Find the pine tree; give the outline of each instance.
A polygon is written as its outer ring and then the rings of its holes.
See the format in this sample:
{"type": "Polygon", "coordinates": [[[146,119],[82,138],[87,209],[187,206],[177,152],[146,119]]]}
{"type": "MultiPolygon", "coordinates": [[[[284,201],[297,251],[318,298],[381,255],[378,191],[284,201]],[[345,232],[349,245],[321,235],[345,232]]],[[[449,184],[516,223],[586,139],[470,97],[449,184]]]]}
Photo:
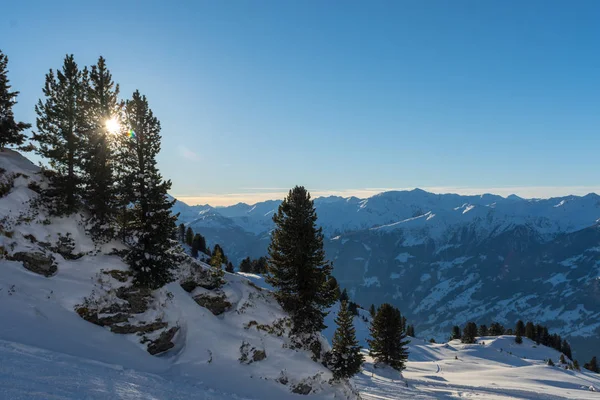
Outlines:
{"type": "Polygon", "coordinates": [[[8,58],[0,49],[0,150],[2,150],[8,145],[14,145],[19,146],[23,144],[25,140],[25,136],[22,132],[32,126],[23,122],[16,122],[14,118],[13,107],[17,103],[16,98],[20,92],[11,92],[8,77],[8,58]]]}
{"type": "Polygon", "coordinates": [[[374,304],[371,304],[369,311],[369,312],[372,318],[373,317],[376,315],[376,309],[374,304]]]}
{"type": "Polygon", "coordinates": [[[178,228],[178,240],[182,243],[184,243],[185,237],[185,225],[182,223],[181,223],[178,228]]]}
{"type": "Polygon", "coordinates": [[[580,371],[580,366],[577,360],[574,360],[573,363],[573,368],[578,371],[580,371]]]}
{"type": "Polygon", "coordinates": [[[473,322],[468,322],[463,330],[462,339],[461,337],[461,342],[467,344],[472,344],[476,342],[477,330],[477,325],[473,322]]]}
{"type": "Polygon", "coordinates": [[[221,255],[223,264],[227,264],[229,260],[225,254],[224,250],[222,248],[219,244],[215,244],[215,246],[213,250],[213,255],[217,253],[218,251],[221,255]]]}
{"type": "Polygon", "coordinates": [[[252,269],[254,273],[259,274],[265,274],[267,271],[267,260],[266,258],[261,256],[256,260],[252,262],[252,269]]]}
{"type": "Polygon", "coordinates": [[[252,272],[252,263],[249,257],[245,257],[240,264],[239,269],[240,272],[248,273],[252,272]]]}
{"type": "Polygon", "coordinates": [[[490,325],[490,327],[487,333],[491,336],[499,336],[504,334],[505,330],[503,326],[499,323],[495,322],[490,325]]]}
{"type": "Polygon", "coordinates": [[[191,251],[191,255],[193,258],[197,258],[199,254],[200,244],[201,238],[199,234],[196,234],[193,239],[192,242],[191,251]]]}
{"type": "Polygon", "coordinates": [[[399,310],[387,303],[383,303],[380,307],[376,315],[371,324],[370,331],[372,339],[368,340],[370,348],[369,352],[376,362],[381,362],[386,364],[397,370],[401,370],[405,368],[405,363],[408,358],[408,354],[406,345],[411,342],[406,340],[406,334],[402,327],[402,319],[399,310]]]}
{"type": "Polygon", "coordinates": [[[231,261],[228,261],[226,267],[226,272],[230,273],[234,273],[234,267],[231,261]]]}
{"type": "Polygon", "coordinates": [[[525,335],[528,339],[533,340],[535,340],[535,328],[534,324],[530,321],[529,320],[526,324],[525,329],[525,335]]]}
{"type": "Polygon", "coordinates": [[[340,301],[349,301],[349,297],[347,291],[347,289],[344,289],[341,294],[340,297],[340,301]]]}
{"type": "Polygon", "coordinates": [[[408,325],[406,330],[407,334],[407,336],[415,338],[415,333],[414,326],[412,325],[408,325]]]}
{"type": "Polygon", "coordinates": [[[547,365],[550,366],[555,366],[555,365],[551,358],[549,358],[547,362],[547,365]]]}
{"type": "Polygon", "coordinates": [[[515,335],[521,336],[525,335],[525,325],[522,320],[520,320],[516,323],[515,330],[515,335]]]}
{"type": "Polygon", "coordinates": [[[164,181],[157,168],[156,159],[161,147],[160,124],[149,107],[146,97],[136,91],[126,103],[126,125],[135,132],[128,145],[130,153],[128,169],[131,175],[130,179],[134,195],[130,212],[131,249],[126,259],[134,273],[135,282],[145,287],[158,288],[171,280],[171,269],[175,266],[175,256],[170,238],[175,230],[177,216],[172,215],[171,210],[174,201],[168,200],[167,193],[171,186],[171,181],[164,181]]]}
{"type": "Polygon", "coordinates": [[[488,329],[486,325],[484,324],[483,324],[479,326],[478,331],[478,335],[481,336],[487,336],[488,334],[488,329]]]}
{"type": "Polygon", "coordinates": [[[205,237],[198,233],[198,251],[208,255],[208,251],[206,245],[206,241],[205,237]]]}
{"type": "Polygon", "coordinates": [[[461,338],[462,336],[460,327],[456,325],[454,326],[453,326],[451,335],[450,340],[462,339],[461,338]]]}
{"type": "Polygon", "coordinates": [[[584,364],[584,368],[596,373],[600,373],[600,369],[599,369],[596,356],[593,356],[590,362],[584,364]]]}
{"type": "Polygon", "coordinates": [[[566,355],[569,359],[572,359],[572,350],[570,344],[566,341],[568,340],[564,339],[561,344],[561,347],[560,351],[566,355]]]}
{"type": "Polygon", "coordinates": [[[293,333],[311,335],[325,329],[324,319],[328,308],[334,303],[336,296],[328,286],[332,266],[325,258],[322,229],[316,226],[317,216],[313,202],[305,188],[296,186],[283,201],[273,219],[275,226],[269,248],[268,275],[266,281],[275,288],[275,296],[283,308],[291,315],[293,333]]]}
{"type": "Polygon", "coordinates": [[[222,269],[222,265],[225,261],[224,260],[223,254],[220,246],[216,245],[209,263],[212,267],[218,269],[222,269]]]}
{"type": "Polygon", "coordinates": [[[565,355],[563,354],[561,354],[559,360],[559,361],[561,364],[565,364],[567,363],[565,357],[565,355]]]}
{"type": "Polygon", "coordinates": [[[328,368],[332,371],[335,379],[349,378],[358,373],[363,362],[364,358],[360,351],[360,347],[355,334],[355,329],[353,325],[353,317],[348,307],[348,303],[344,300],[340,306],[340,310],[335,320],[337,326],[332,343],[332,350],[328,358],[327,363],[328,368]]]}
{"type": "Polygon", "coordinates": [[[354,316],[358,316],[359,314],[358,309],[358,305],[354,302],[349,302],[348,305],[349,312],[354,316]]]}
{"type": "Polygon", "coordinates": [[[32,139],[38,142],[37,153],[48,160],[49,166],[54,172],[50,177],[50,188],[43,193],[51,212],[60,215],[73,213],[78,209],[81,192],[81,182],[80,171],[83,147],[82,138],[84,133],[89,129],[86,117],[86,97],[87,75],[79,69],[72,55],[66,55],[62,68],[55,73],[52,69],[46,74],[45,83],[43,90],[44,98],[39,100],[35,108],[37,115],[36,125],[38,129],[33,134],[32,139]]]}
{"type": "Polygon", "coordinates": [[[185,243],[189,246],[191,246],[193,242],[194,234],[194,233],[191,227],[188,227],[186,231],[185,238],[185,243]]]}
{"type": "MultiPolygon", "coordinates": [[[[91,232],[98,239],[111,239],[115,234],[115,225],[119,208],[123,209],[137,195],[130,193],[133,187],[128,185],[127,177],[131,177],[130,172],[124,169],[122,177],[116,177],[114,170],[114,148],[122,150],[123,140],[132,141],[121,132],[123,124],[123,103],[118,99],[119,85],[114,83],[104,58],[100,57],[96,65],[92,65],[89,75],[89,82],[86,95],[86,118],[89,124],[89,128],[84,134],[84,149],[82,157],[83,179],[84,185],[83,198],[92,216],[91,222],[93,226],[91,232]],[[117,181],[122,193],[117,193],[117,181]]],[[[144,134],[145,125],[133,127],[129,119],[129,125],[137,136],[144,134]]],[[[139,160],[137,164],[141,164],[144,160],[139,160]]]]}

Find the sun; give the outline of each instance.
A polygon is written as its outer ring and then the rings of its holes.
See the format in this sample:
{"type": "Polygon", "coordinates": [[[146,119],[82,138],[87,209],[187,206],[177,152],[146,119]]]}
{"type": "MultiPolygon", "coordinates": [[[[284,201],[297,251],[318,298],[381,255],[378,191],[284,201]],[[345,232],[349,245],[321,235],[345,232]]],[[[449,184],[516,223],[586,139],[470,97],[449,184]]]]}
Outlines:
{"type": "Polygon", "coordinates": [[[105,125],[109,133],[114,134],[112,135],[117,134],[120,130],[120,126],[119,122],[116,117],[115,119],[113,116],[113,118],[106,120],[105,125]]]}

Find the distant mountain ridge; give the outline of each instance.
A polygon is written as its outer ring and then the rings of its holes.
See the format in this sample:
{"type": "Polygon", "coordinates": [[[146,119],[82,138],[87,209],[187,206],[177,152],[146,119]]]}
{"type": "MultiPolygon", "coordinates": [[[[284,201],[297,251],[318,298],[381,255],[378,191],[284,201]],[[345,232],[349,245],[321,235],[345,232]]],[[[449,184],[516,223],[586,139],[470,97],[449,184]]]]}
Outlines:
{"type": "MultiPolygon", "coordinates": [[[[570,337],[576,350],[586,354],[600,347],[600,196],[593,193],[583,196],[568,196],[546,199],[524,199],[517,196],[437,194],[416,190],[385,192],[366,199],[333,197],[315,198],[319,226],[323,227],[327,257],[334,262],[334,274],[342,286],[348,289],[354,299],[365,306],[387,302],[398,305],[423,335],[444,339],[453,324],[461,325],[470,320],[487,324],[495,320],[511,327],[519,317],[548,325],[556,332],[570,337]]],[[[265,255],[273,227],[272,216],[281,202],[269,201],[252,205],[240,204],[230,207],[190,206],[177,202],[173,209],[180,214],[180,220],[207,237],[209,244],[221,243],[231,260],[265,255]]]]}

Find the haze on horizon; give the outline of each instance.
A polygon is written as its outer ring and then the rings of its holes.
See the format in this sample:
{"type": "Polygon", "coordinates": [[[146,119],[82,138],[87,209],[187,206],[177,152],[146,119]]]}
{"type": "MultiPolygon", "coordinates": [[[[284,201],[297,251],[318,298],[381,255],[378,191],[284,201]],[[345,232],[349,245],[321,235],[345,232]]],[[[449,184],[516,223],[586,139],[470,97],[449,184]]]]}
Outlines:
{"type": "Polygon", "coordinates": [[[282,198],[293,185],[305,185],[316,197],[326,195],[367,197],[386,190],[418,187],[437,193],[478,194],[488,192],[505,196],[513,193],[523,197],[548,197],[599,192],[600,100],[600,55],[594,51],[600,38],[600,2],[581,0],[576,8],[561,2],[528,1],[386,2],[292,2],[266,1],[229,3],[205,1],[170,4],[162,1],[82,3],[75,1],[28,1],[5,3],[0,19],[1,48],[9,57],[9,77],[14,89],[21,91],[15,111],[16,118],[35,124],[34,105],[40,97],[46,71],[60,67],[65,53],[73,53],[79,65],[90,65],[103,54],[124,98],[139,87],[162,124],[163,143],[159,163],[162,174],[173,181],[172,195],[190,204],[222,205],[282,198]]]}

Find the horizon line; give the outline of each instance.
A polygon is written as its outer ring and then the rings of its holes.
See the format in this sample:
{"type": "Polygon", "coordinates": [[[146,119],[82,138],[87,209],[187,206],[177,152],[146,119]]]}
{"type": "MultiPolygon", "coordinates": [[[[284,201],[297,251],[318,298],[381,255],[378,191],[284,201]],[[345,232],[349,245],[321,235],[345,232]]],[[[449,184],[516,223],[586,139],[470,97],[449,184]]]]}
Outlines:
{"type": "MultiPolygon", "coordinates": [[[[600,193],[600,185],[596,186],[534,186],[481,188],[465,187],[450,187],[374,188],[331,190],[309,190],[313,199],[335,196],[345,198],[355,197],[364,200],[385,192],[422,190],[434,194],[454,194],[466,196],[496,195],[505,198],[513,195],[527,200],[536,199],[546,199],[570,196],[581,196],[600,193]]],[[[254,205],[266,201],[281,200],[287,196],[289,190],[274,191],[269,190],[260,192],[260,188],[246,188],[258,190],[258,191],[219,194],[215,193],[209,193],[202,195],[171,195],[177,200],[190,206],[203,205],[215,207],[225,207],[240,204],[254,205]]]]}

